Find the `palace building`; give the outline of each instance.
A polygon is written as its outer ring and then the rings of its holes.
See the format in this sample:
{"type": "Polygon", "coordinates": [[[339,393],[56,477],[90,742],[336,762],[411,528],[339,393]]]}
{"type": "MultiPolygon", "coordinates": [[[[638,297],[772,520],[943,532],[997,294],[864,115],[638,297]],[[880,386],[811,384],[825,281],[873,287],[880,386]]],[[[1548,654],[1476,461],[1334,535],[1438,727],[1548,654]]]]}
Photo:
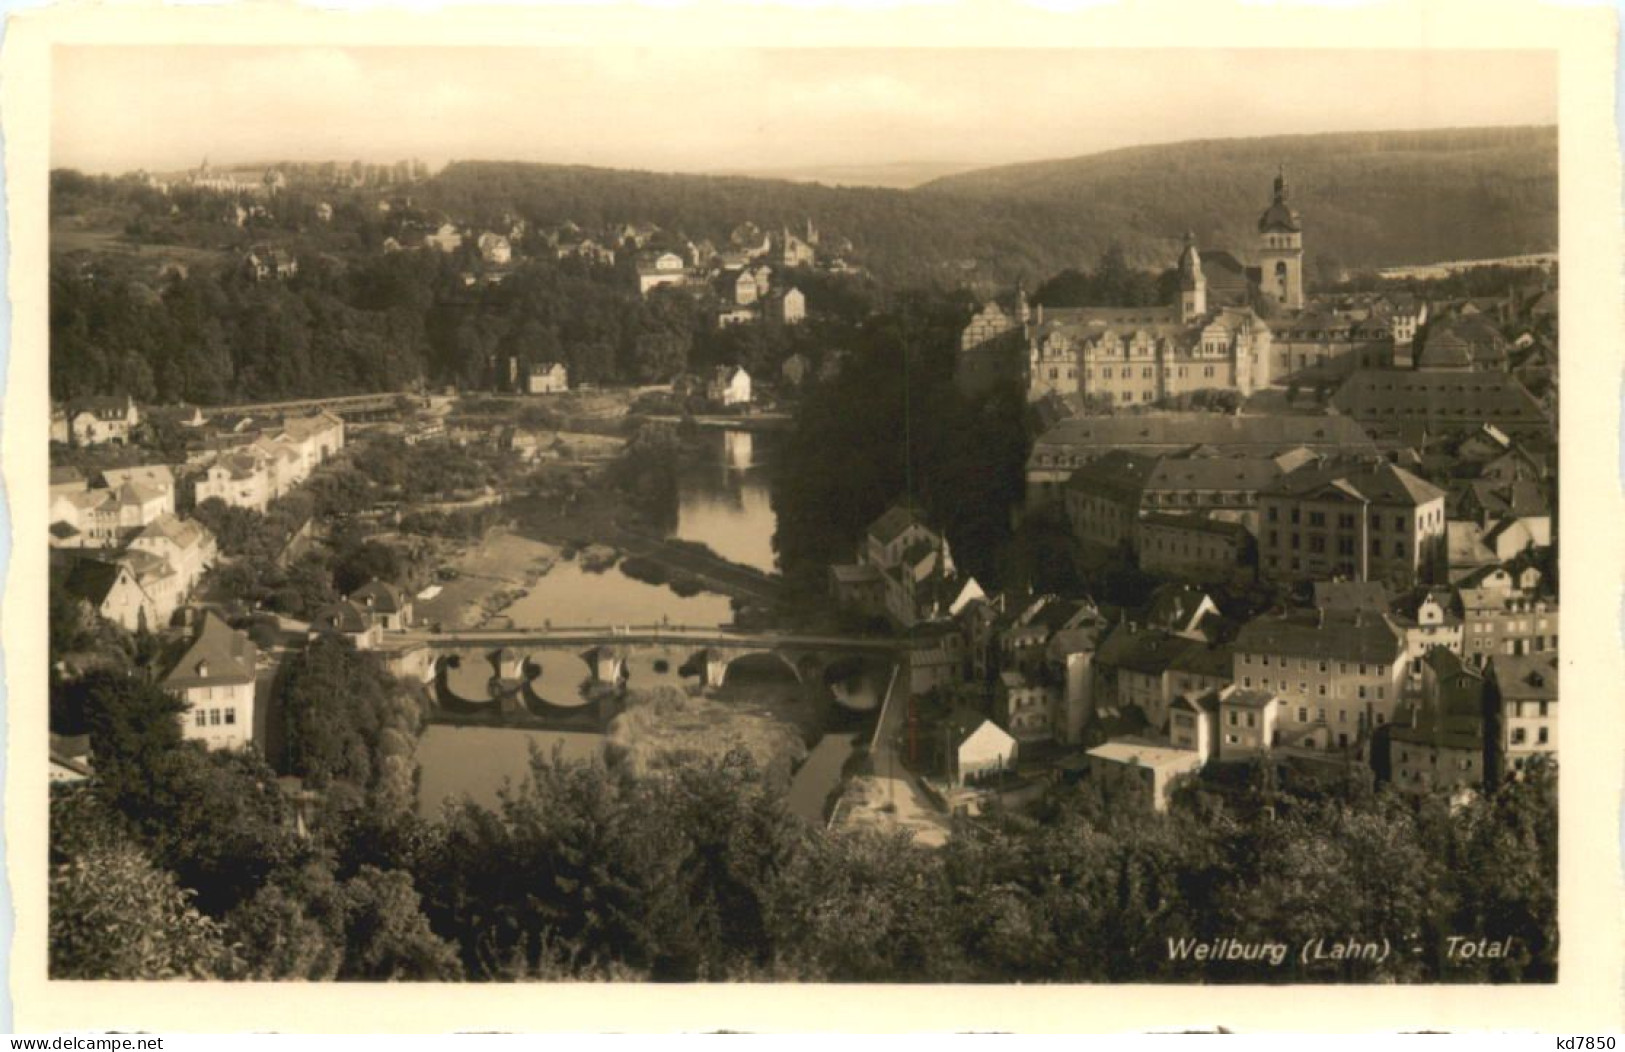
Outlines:
{"type": "Polygon", "coordinates": [[[1030,402],[1053,395],[1107,401],[1118,407],[1145,406],[1204,389],[1233,390],[1244,396],[1288,380],[1285,374],[1312,365],[1324,367],[1335,360],[1340,372],[1392,362],[1390,331],[1350,333],[1348,325],[1294,326],[1293,319],[1306,305],[1303,283],[1303,235],[1299,213],[1289,205],[1285,175],[1276,175],[1271,203],[1258,219],[1257,266],[1247,266],[1222,249],[1199,249],[1189,233],[1178,260],[1179,294],[1177,302],[1160,306],[1053,309],[1030,305],[1021,288],[1010,307],[989,301],[962,333],[957,379],[972,394],[1019,370],[1030,402]],[[1292,333],[1292,343],[1277,367],[1274,329],[1292,333]],[[1274,320],[1266,321],[1253,307],[1267,302],[1274,320]]]}

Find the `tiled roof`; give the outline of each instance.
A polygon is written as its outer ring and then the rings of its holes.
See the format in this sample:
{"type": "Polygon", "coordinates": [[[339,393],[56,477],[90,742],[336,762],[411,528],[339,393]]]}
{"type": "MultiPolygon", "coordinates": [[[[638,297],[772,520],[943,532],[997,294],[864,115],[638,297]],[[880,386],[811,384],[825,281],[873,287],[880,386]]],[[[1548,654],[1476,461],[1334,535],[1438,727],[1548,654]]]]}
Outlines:
{"type": "Polygon", "coordinates": [[[1281,618],[1260,618],[1243,625],[1234,644],[1236,651],[1244,653],[1384,664],[1392,664],[1400,655],[1402,644],[1400,637],[1383,617],[1367,616],[1359,619],[1327,618],[1322,626],[1281,618]]]}
{"type": "Polygon", "coordinates": [[[1208,518],[1198,515],[1188,515],[1164,513],[1154,513],[1143,516],[1140,520],[1141,527],[1161,527],[1193,531],[1221,536],[1239,543],[1251,534],[1246,527],[1238,523],[1208,518]]]}
{"type": "Polygon", "coordinates": [[[401,611],[403,603],[401,593],[393,586],[380,580],[372,580],[352,592],[348,598],[357,605],[373,611],[385,613],[397,613],[401,611]]]}
{"type": "Polygon", "coordinates": [[[1388,611],[1390,599],[1386,586],[1380,581],[1320,581],[1313,584],[1314,606],[1328,610],[1382,612],[1388,611]]]}
{"type": "Polygon", "coordinates": [[[198,636],[165,678],[164,685],[172,689],[183,690],[191,687],[246,684],[254,681],[258,651],[246,634],[232,629],[213,612],[205,614],[198,636]]]}
{"type": "Polygon", "coordinates": [[[1173,748],[1166,743],[1131,737],[1112,740],[1087,752],[1089,757],[1122,764],[1135,764],[1155,769],[1172,768],[1176,770],[1187,770],[1200,766],[1200,757],[1195,751],[1173,748]]]}
{"type": "Polygon", "coordinates": [[[1244,708],[1261,709],[1276,701],[1278,696],[1273,692],[1257,689],[1236,689],[1219,695],[1219,703],[1223,706],[1234,706],[1244,708]]]}
{"type": "Polygon", "coordinates": [[[1495,371],[1471,373],[1383,370],[1360,370],[1352,373],[1333,395],[1330,404],[1351,417],[1375,425],[1416,423],[1437,428],[1494,423],[1502,427],[1551,423],[1548,415],[1515,377],[1495,371]]]}
{"type": "Polygon", "coordinates": [[[1166,457],[1158,462],[1146,482],[1147,490],[1259,490],[1281,475],[1281,469],[1274,459],[1262,457],[1239,457],[1213,456],[1209,457],[1166,457]]]}
{"type": "Polygon", "coordinates": [[[1331,487],[1336,488],[1351,496],[1378,504],[1418,506],[1444,497],[1443,490],[1403,469],[1385,462],[1377,465],[1327,465],[1304,468],[1284,476],[1266,491],[1272,494],[1294,497],[1306,497],[1331,487]]]}
{"type": "Polygon", "coordinates": [[[1157,465],[1155,458],[1124,450],[1112,450],[1078,468],[1071,475],[1067,483],[1069,489],[1110,494],[1124,499],[1137,500],[1157,465]]]}
{"type": "Polygon", "coordinates": [[[1555,651],[1521,656],[1497,655],[1491,658],[1490,668],[1498,686],[1503,700],[1558,701],[1559,664],[1555,651]]]}
{"type": "Polygon", "coordinates": [[[157,489],[172,489],[174,485],[174,475],[170,466],[161,464],[134,467],[105,469],[101,473],[102,484],[110,489],[116,489],[125,483],[136,483],[157,489]]]}
{"type": "Polygon", "coordinates": [[[164,538],[183,549],[188,549],[206,541],[209,535],[207,528],[195,520],[181,518],[173,514],[166,513],[147,525],[137,536],[136,540],[164,538]]]}
{"type": "Polygon", "coordinates": [[[1298,447],[1327,451],[1360,452],[1375,449],[1358,422],[1340,415],[1227,415],[1208,413],[1155,413],[1135,416],[1073,417],[1059,422],[1037,439],[1028,467],[1040,465],[1040,455],[1047,453],[1119,449],[1143,452],[1170,452],[1205,445],[1227,452],[1271,455],[1298,447]]]}
{"type": "Polygon", "coordinates": [[[912,525],[918,524],[923,526],[924,511],[908,502],[897,502],[870,525],[867,531],[868,536],[883,544],[888,544],[895,540],[912,525]]]}
{"type": "Polygon", "coordinates": [[[119,563],[85,558],[74,562],[64,581],[64,590],[69,594],[86,600],[98,607],[103,603],[125,570],[119,563]]]}
{"type": "Polygon", "coordinates": [[[365,616],[355,604],[347,601],[340,601],[321,608],[311,620],[310,625],[313,630],[346,634],[359,634],[368,631],[369,626],[365,616]]]}

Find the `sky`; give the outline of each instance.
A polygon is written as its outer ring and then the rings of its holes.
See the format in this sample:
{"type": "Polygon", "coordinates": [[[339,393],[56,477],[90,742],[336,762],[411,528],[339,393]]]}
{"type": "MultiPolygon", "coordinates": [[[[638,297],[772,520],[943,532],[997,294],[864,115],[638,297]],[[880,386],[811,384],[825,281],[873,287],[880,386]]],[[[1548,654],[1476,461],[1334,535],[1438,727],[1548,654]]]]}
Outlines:
{"type": "Polygon", "coordinates": [[[215,165],[281,160],[392,161],[416,156],[436,167],[450,160],[517,160],[692,172],[933,163],[976,166],[1068,157],[1145,143],[1319,132],[1557,123],[1556,60],[1548,51],[886,49],[57,47],[53,70],[52,165],[97,172],[191,168],[206,156],[215,165]]]}

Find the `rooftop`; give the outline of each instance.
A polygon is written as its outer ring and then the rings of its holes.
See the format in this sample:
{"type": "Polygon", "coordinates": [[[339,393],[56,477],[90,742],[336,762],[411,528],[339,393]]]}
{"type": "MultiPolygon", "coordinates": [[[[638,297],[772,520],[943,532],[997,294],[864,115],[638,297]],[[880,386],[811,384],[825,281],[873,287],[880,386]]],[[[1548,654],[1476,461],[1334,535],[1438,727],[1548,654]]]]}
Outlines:
{"type": "Polygon", "coordinates": [[[232,629],[213,612],[207,612],[197,636],[163,681],[165,687],[178,690],[194,687],[247,684],[254,681],[258,651],[246,634],[232,629]]]}

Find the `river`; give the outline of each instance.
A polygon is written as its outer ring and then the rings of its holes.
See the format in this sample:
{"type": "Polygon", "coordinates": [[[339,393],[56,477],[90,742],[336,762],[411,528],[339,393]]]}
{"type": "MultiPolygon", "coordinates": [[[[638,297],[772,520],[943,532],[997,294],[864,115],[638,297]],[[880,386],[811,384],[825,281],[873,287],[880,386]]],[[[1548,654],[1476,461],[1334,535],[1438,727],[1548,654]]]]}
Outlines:
{"type": "MultiPolygon", "coordinates": [[[[769,459],[774,435],[722,430],[702,433],[702,455],[686,461],[680,473],[677,515],[671,536],[705,544],[725,558],[770,572],[777,568],[771,540],[777,524],[770,503],[769,459]]],[[[683,598],[668,588],[628,578],[617,568],[600,573],[585,572],[576,560],[561,561],[524,596],[503,611],[515,626],[672,623],[686,625],[726,624],[733,618],[730,599],[710,592],[683,598]]],[[[427,815],[437,813],[445,799],[466,796],[481,804],[495,804],[501,785],[524,777],[532,744],[547,754],[557,746],[568,759],[596,756],[603,740],[598,734],[434,725],[424,732],[417,755],[421,765],[420,810],[427,815]]],[[[849,729],[824,735],[791,783],[788,802],[793,812],[819,822],[824,799],[836,783],[856,737],[849,729]]],[[[633,656],[630,682],[633,687],[682,686],[676,668],[687,655],[649,652],[633,656]]],[[[863,709],[880,688],[864,676],[847,702],[863,709]]]]}

